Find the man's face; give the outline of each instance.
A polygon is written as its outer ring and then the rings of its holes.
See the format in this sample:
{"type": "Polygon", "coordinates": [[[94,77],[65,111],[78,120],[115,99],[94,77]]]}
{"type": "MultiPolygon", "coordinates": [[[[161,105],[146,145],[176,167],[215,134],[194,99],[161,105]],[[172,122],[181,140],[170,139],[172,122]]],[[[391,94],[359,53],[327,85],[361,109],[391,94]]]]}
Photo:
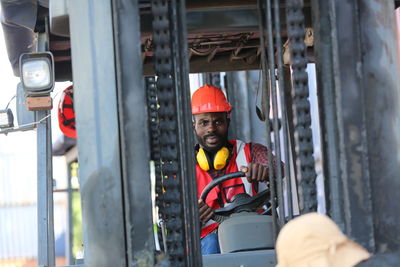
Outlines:
{"type": "Polygon", "coordinates": [[[194,118],[193,127],[199,143],[201,147],[210,152],[216,152],[227,143],[228,130],[230,121],[225,112],[220,112],[216,113],[211,113],[194,114],[194,118]]]}

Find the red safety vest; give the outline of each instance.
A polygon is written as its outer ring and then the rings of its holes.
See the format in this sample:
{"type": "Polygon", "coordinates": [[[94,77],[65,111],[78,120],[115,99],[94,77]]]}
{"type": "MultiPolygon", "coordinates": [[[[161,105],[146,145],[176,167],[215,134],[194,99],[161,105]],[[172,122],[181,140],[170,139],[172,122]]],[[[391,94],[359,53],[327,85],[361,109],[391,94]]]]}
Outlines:
{"type": "MultiPolygon", "coordinates": [[[[223,182],[220,186],[214,187],[207,196],[206,203],[209,206],[214,209],[220,208],[226,205],[232,198],[234,196],[240,193],[246,193],[252,196],[257,193],[253,184],[249,183],[245,177],[240,177],[223,182]]],[[[238,171],[241,166],[247,166],[250,161],[251,163],[250,148],[250,143],[245,143],[239,140],[231,140],[230,142],[233,146],[233,154],[228,164],[225,168],[225,174],[227,174],[238,171]]],[[[202,170],[198,164],[196,164],[196,174],[197,180],[198,198],[200,198],[201,193],[206,186],[213,180],[207,171],[202,170]]],[[[210,219],[201,229],[201,238],[213,232],[218,227],[218,223],[210,219]]]]}

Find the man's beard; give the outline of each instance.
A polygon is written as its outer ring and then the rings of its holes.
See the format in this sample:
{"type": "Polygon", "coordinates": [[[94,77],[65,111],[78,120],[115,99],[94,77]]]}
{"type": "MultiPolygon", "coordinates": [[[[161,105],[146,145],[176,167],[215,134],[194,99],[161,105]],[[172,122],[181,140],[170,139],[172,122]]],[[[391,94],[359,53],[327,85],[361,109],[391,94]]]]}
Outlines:
{"type": "Polygon", "coordinates": [[[228,143],[228,133],[227,133],[224,135],[216,134],[210,133],[212,134],[203,135],[205,136],[201,137],[196,134],[196,137],[199,143],[203,149],[210,153],[215,153],[228,143]],[[217,137],[220,141],[220,143],[219,145],[215,147],[211,147],[207,146],[206,141],[207,138],[209,137],[213,137],[213,136],[217,137]]]}

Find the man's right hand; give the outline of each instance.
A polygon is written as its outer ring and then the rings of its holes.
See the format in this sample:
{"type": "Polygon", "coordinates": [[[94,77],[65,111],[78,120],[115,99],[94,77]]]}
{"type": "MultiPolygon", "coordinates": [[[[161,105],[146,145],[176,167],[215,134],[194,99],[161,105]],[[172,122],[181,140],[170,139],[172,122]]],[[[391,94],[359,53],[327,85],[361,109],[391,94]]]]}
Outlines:
{"type": "Polygon", "coordinates": [[[199,199],[198,202],[199,209],[200,221],[203,223],[205,223],[211,219],[214,214],[213,208],[212,210],[202,199],[199,199]]]}

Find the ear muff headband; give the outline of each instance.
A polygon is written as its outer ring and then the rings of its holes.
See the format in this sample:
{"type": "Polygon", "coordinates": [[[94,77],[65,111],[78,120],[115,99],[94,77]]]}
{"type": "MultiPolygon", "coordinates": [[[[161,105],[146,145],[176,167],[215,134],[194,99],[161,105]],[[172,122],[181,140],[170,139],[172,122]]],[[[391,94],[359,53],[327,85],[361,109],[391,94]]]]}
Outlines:
{"type": "Polygon", "coordinates": [[[216,170],[220,170],[224,168],[226,165],[227,161],[229,157],[229,149],[225,147],[222,147],[215,155],[213,160],[210,159],[208,155],[203,149],[204,148],[199,148],[199,150],[196,156],[197,161],[201,169],[205,171],[209,171],[211,165],[216,170]]]}

